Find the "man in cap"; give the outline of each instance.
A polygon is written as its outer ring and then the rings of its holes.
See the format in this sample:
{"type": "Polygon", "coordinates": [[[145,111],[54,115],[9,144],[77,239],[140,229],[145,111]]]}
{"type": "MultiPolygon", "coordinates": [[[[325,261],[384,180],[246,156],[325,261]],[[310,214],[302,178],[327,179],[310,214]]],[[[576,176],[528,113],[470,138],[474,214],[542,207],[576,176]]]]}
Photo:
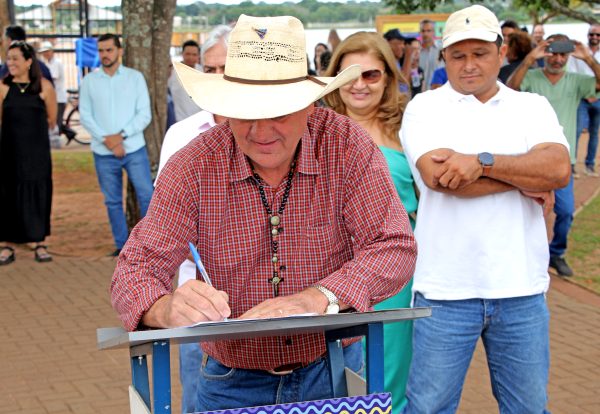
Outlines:
{"type": "Polygon", "coordinates": [[[395,28],[387,31],[383,36],[388,43],[398,63],[398,67],[400,70],[402,60],[403,60],[405,49],[405,43],[406,39],[401,33],[399,29],[395,28]]]}
{"type": "Polygon", "coordinates": [[[67,100],[67,95],[65,83],[65,76],[63,64],[59,58],[55,56],[53,44],[48,41],[43,41],[38,51],[41,54],[43,62],[48,66],[55,86],[58,106],[57,119],[57,123],[59,134],[64,133],[71,140],[77,133],[63,123],[63,117],[67,100]]]}
{"type": "Polygon", "coordinates": [[[457,410],[465,377],[478,339],[482,337],[489,363],[493,391],[502,412],[542,413],[545,407],[549,360],[548,312],[544,295],[549,286],[547,241],[544,214],[553,204],[552,191],[568,183],[570,169],[567,143],[556,116],[547,100],[537,95],[510,90],[496,80],[506,51],[497,18],[484,6],[474,5],[453,13],[447,20],[443,36],[443,50],[449,82],[434,91],[419,95],[409,103],[403,118],[401,140],[420,192],[419,213],[415,234],[419,247],[413,290],[415,307],[433,306],[432,317],[414,322],[413,355],[407,388],[407,404],[404,413],[449,413],[457,410]],[[438,113],[438,122],[431,123],[430,113],[438,113]]]}
{"type": "MultiPolygon", "coordinates": [[[[313,106],[316,100],[360,75],[360,68],[354,65],[332,78],[313,78],[307,75],[304,28],[299,20],[292,17],[251,17],[242,15],[230,35],[224,74],[205,74],[176,63],[179,78],[199,106],[229,119],[200,135],[172,157],[162,170],[148,214],[133,231],[118,262],[111,287],[113,303],[127,329],[134,330],[141,326],[174,327],[209,320],[276,317],[308,312],[321,313],[350,309],[364,311],[400,290],[411,278],[416,257],[416,247],[405,211],[394,192],[385,161],[369,136],[352,121],[329,110],[313,106]],[[172,291],[171,278],[188,253],[188,241],[196,245],[214,287],[195,279],[172,291]]],[[[199,375],[197,411],[203,411],[328,398],[332,396],[324,357],[325,347],[322,335],[314,334],[203,343],[202,371],[199,375]]],[[[344,340],[345,365],[356,371],[362,366],[361,344],[355,340],[344,340]]]]}

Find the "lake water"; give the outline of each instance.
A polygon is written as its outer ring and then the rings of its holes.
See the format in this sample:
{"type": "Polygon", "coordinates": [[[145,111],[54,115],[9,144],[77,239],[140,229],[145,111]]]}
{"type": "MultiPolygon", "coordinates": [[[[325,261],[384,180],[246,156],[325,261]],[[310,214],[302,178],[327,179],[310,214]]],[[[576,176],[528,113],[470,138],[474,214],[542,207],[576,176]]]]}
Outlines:
{"type": "MultiPolygon", "coordinates": [[[[563,24],[548,24],[544,25],[546,36],[559,33],[567,35],[572,39],[587,43],[587,33],[589,26],[587,23],[565,23],[563,24]]],[[[314,47],[319,43],[327,43],[329,33],[329,29],[305,29],[307,51],[312,68],[314,53],[314,47]]],[[[365,27],[363,28],[357,28],[349,29],[345,28],[335,29],[342,40],[354,33],[360,31],[375,31],[375,27],[365,27]]],[[[530,34],[532,29],[531,25],[526,25],[530,34]]]]}

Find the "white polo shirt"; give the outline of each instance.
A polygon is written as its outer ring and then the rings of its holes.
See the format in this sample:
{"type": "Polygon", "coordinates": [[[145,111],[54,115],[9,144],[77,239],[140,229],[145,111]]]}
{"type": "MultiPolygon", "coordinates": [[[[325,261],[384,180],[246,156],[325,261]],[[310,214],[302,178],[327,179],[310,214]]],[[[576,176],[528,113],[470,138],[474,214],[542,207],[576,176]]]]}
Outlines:
{"type": "Polygon", "coordinates": [[[547,271],[549,255],[546,229],[541,206],[516,190],[473,198],[463,198],[428,189],[414,164],[423,154],[438,148],[449,148],[462,153],[473,154],[488,152],[495,154],[523,154],[538,144],[548,142],[568,145],[553,109],[545,98],[535,94],[515,91],[498,82],[499,92],[484,104],[471,95],[463,95],[455,91],[448,82],[440,88],[417,95],[408,105],[402,121],[401,141],[420,192],[420,196],[415,234],[419,247],[413,289],[429,299],[440,300],[457,300],[473,298],[491,299],[525,296],[545,292],[550,284],[547,271]]]}
{"type": "MultiPolygon", "coordinates": [[[[206,111],[201,111],[188,117],[183,120],[172,125],[168,130],[162,144],[158,170],[155,182],[158,182],[158,178],[162,170],[172,155],[173,155],[202,133],[216,125],[213,114],[206,111]]],[[[189,260],[185,260],[181,265],[179,269],[178,286],[183,285],[186,281],[191,280],[196,278],[196,268],[195,263],[189,260]]]]}

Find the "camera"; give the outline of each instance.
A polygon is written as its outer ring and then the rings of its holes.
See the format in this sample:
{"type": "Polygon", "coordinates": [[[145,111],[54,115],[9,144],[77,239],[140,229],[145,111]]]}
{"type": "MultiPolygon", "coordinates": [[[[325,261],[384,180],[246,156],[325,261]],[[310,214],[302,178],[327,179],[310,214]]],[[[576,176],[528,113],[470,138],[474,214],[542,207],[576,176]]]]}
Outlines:
{"type": "Polygon", "coordinates": [[[573,42],[569,40],[567,41],[555,41],[551,43],[547,46],[546,51],[550,53],[570,53],[574,51],[575,50],[575,46],[573,42]]]}

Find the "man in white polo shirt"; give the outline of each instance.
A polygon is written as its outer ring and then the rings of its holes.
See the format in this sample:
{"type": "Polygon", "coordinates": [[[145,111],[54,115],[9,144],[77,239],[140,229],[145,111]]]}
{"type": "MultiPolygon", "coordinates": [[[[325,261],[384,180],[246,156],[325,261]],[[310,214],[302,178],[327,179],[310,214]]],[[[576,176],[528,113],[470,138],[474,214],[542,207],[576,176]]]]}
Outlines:
{"type": "MultiPolygon", "coordinates": [[[[163,168],[169,159],[173,155],[202,133],[216,125],[225,122],[227,118],[201,110],[200,111],[176,123],[169,128],[166,134],[162,145],[156,183],[163,168]]],[[[182,413],[196,412],[196,392],[202,357],[202,352],[199,343],[179,344],[180,378],[182,386],[182,413]]],[[[209,34],[200,51],[203,73],[224,73],[229,34],[232,28],[225,25],[217,25],[209,34]]],[[[178,286],[182,286],[188,281],[196,278],[196,266],[190,256],[179,266],[178,281],[178,286]]]]}
{"type": "Polygon", "coordinates": [[[556,116],[547,100],[537,95],[512,91],[496,80],[506,52],[497,18],[486,7],[475,5],[453,13],[447,20],[443,37],[443,50],[449,82],[435,90],[420,94],[410,102],[404,115],[401,133],[402,143],[421,194],[415,233],[419,246],[413,289],[416,306],[433,306],[432,317],[414,322],[413,356],[407,388],[408,403],[403,413],[449,413],[457,410],[463,384],[477,341],[481,337],[486,349],[494,394],[501,412],[543,413],[545,409],[549,361],[548,312],[544,296],[549,284],[547,239],[543,213],[553,207],[553,190],[567,184],[570,172],[568,145],[556,116]],[[431,123],[430,113],[437,113],[437,122],[431,123]]]}

